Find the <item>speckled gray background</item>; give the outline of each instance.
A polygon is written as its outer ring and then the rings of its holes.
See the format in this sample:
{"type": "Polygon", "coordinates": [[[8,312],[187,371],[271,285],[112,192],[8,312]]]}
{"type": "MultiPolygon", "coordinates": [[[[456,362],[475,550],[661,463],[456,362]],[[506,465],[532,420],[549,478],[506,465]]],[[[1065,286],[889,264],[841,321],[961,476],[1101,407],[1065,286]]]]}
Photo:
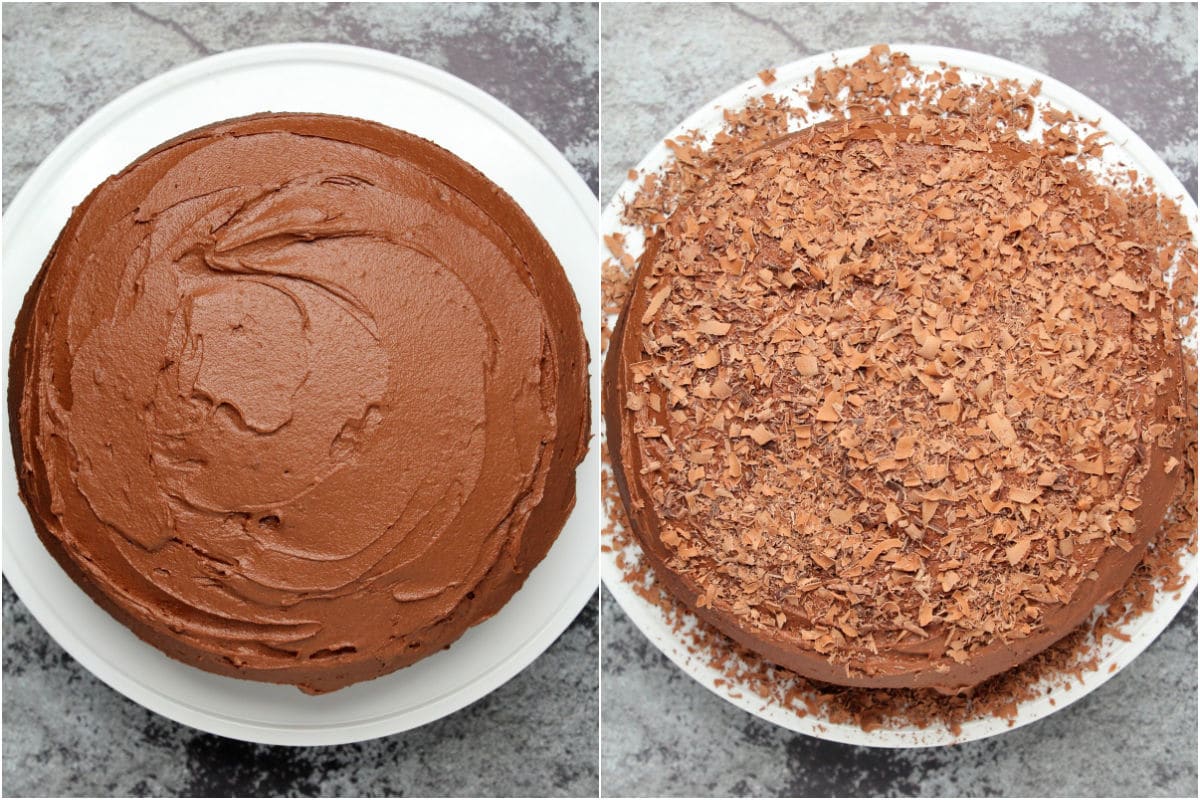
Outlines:
{"type": "MultiPolygon", "coordinates": [[[[547,653],[510,682],[466,709],[415,731],[353,746],[297,749],[256,746],[200,733],[150,713],[99,683],[51,641],[4,583],[3,782],[7,796],[168,795],[384,796],[389,795],[594,795],[597,790],[597,602],[595,598],[547,653]]],[[[40,161],[78,124],[112,98],[159,73],[211,53],[270,42],[325,41],[365,46],[409,56],[446,70],[486,90],[526,118],[564,152],[594,191],[597,184],[597,8],[593,5],[550,6],[424,5],[27,5],[3,5],[3,199],[6,206],[40,161]]]]}
{"type": "MultiPolygon", "coordinates": [[[[1160,639],[1120,675],[1081,702],[1038,723],[991,740],[941,750],[877,751],[828,743],[776,728],[726,703],[685,675],[648,643],[605,591],[603,595],[602,787],[605,795],[858,795],[1197,796],[1197,620],[1195,596],[1160,639]]],[[[1197,154],[1197,21],[1195,5],[1152,6],[1096,5],[696,5],[678,6],[606,4],[602,10],[602,201],[606,203],[632,166],[688,113],[762,69],[832,49],[889,41],[937,44],[987,52],[1044,71],[1098,101],[1137,131],[1170,165],[1195,197],[1197,154]]]]}

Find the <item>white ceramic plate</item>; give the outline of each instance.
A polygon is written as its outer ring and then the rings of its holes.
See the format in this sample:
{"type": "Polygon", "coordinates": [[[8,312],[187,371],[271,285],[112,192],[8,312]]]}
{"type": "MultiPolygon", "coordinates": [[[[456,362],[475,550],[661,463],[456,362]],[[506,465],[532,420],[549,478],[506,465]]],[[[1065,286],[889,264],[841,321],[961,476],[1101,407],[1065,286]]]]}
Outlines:
{"type": "MultiPolygon", "coordinates": [[[[562,154],[522,118],[482,90],[428,65],[374,50],[327,44],[284,44],[233,51],[191,63],[142,84],[98,111],[58,146],[21,189],[4,218],[3,374],[8,375],[8,346],[22,298],[72,209],[93,187],[155,145],[198,126],[258,111],[338,113],[373,120],[429,138],[472,164],[508,192],[529,215],[557,254],[578,296],[591,353],[600,353],[596,199],[562,154]]],[[[3,572],[33,615],[63,648],[106,684],[151,710],[188,725],[238,739],[288,745],[338,744],[401,732],[445,716],[484,696],[526,667],[562,633],[596,591],[599,449],[595,441],[577,473],[577,505],[548,555],[499,615],[471,629],[451,647],[398,672],[316,698],[292,688],[221,677],[173,661],[140,640],[96,605],[72,582],[39,542],[19,497],[3,404],[3,572]]],[[[599,372],[592,367],[591,397],[599,395],[599,372]]],[[[599,403],[593,402],[592,431],[599,431],[599,403]]]]}
{"type": "MultiPolygon", "coordinates": [[[[601,555],[601,572],[604,583],[639,629],[666,655],[699,683],[738,707],[788,729],[838,742],[879,747],[917,747],[955,744],[988,737],[1034,721],[1063,708],[1099,687],[1140,654],[1168,625],[1196,588],[1196,558],[1187,560],[1187,586],[1178,592],[1157,594],[1153,610],[1132,620],[1122,630],[1130,639],[1124,642],[1109,637],[1097,650],[1099,667],[1064,686],[1058,681],[1047,682],[1039,698],[1019,705],[1015,722],[985,716],[964,723],[958,735],[939,725],[922,730],[915,727],[883,728],[867,732],[854,725],[834,723],[814,715],[802,717],[776,703],[763,700],[749,685],[731,680],[689,649],[686,633],[695,620],[689,613],[687,625],[676,632],[660,608],[641,597],[624,581],[616,562],[619,552],[613,549],[601,555]]],[[[906,53],[926,72],[937,69],[940,61],[959,68],[965,84],[984,78],[1014,78],[1026,84],[1042,81],[1041,100],[1077,113],[1081,119],[1098,120],[1114,145],[1106,148],[1105,165],[1124,163],[1153,178],[1160,192],[1179,201],[1195,232],[1199,229],[1196,206],[1172,171],[1134,132],[1096,103],[1047,75],[1005,60],[965,50],[921,45],[893,44],[891,50],[906,53]]],[[[777,68],[776,81],[767,88],[756,78],[737,86],[693,113],[664,138],[674,138],[695,129],[709,137],[722,127],[722,109],[743,107],[750,98],[769,93],[797,100],[792,90],[803,88],[816,69],[850,64],[867,55],[869,48],[860,46],[811,57],[777,68]]],[[[620,224],[622,205],[636,193],[637,182],[626,180],[602,215],[601,226],[603,233],[625,232],[627,252],[637,258],[643,247],[641,231],[620,224]]],[[[658,170],[670,157],[667,148],[660,141],[637,167],[639,175],[658,170]]],[[[633,544],[625,553],[626,559],[636,560],[641,553],[633,544]]],[[[812,114],[806,125],[824,119],[812,114]]]]}

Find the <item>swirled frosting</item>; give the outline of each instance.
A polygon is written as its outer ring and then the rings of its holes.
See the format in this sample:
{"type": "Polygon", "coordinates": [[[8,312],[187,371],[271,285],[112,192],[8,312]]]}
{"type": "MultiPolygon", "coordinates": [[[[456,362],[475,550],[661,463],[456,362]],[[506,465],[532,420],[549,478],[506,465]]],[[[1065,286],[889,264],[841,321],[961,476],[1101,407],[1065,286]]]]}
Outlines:
{"type": "Polygon", "coordinates": [[[73,213],[26,298],[13,341],[10,392],[12,432],[23,498],[44,543],[83,588],[141,637],[177,658],[211,671],[325,692],[398,669],[444,647],[503,606],[549,549],[574,503],[574,468],[585,454],[588,436],[587,353],[577,302],[551,249],[513,200],[469,165],[426,140],[363,120],[321,115],[269,114],[222,122],[188,133],[153,150],[97,188],[73,213]]]}

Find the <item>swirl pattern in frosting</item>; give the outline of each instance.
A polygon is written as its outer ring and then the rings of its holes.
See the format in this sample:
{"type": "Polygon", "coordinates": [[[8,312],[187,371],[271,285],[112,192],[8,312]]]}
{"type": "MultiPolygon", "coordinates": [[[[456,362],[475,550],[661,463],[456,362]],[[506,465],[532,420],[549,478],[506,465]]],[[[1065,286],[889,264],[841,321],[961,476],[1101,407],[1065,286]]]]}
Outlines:
{"type": "Polygon", "coordinates": [[[576,300],[551,249],[514,201],[470,166],[425,140],[367,121],[319,115],[258,115],[208,126],[162,145],[98,187],[75,211],[25,300],[14,341],[9,403],[23,496],[43,541],[80,585],[143,638],[175,657],[212,671],[324,692],[392,671],[444,647],[504,604],[550,547],[574,503],[574,469],[586,451],[588,434],[587,353],[576,300]]]}

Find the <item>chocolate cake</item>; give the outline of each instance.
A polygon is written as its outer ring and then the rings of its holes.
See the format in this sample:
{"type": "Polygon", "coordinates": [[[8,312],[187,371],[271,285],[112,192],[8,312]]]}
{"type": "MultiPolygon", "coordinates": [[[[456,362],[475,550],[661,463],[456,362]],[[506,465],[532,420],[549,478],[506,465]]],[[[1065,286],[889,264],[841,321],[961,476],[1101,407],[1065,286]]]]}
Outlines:
{"type": "Polygon", "coordinates": [[[668,217],[642,253],[605,359],[604,411],[614,475],[632,529],[659,583],[719,630],[767,659],[814,680],[850,686],[966,690],[1045,649],[1075,628],[1129,577],[1161,523],[1182,471],[1183,364],[1175,313],[1166,291],[1167,253],[1125,211],[1123,199],[1077,165],[957,119],[917,115],[841,119],[778,138],[700,184],[668,217]]]}
{"type": "Polygon", "coordinates": [[[399,669],[437,651],[501,608],[546,554],[575,503],[574,470],[586,451],[589,432],[586,347],[577,301],[552,250],[514,200],[472,167],[429,141],[365,120],[310,114],[263,114],[210,125],[166,142],[97,187],[73,213],[28,293],[13,338],[9,396],[12,439],[22,495],[41,540],[73,579],[116,618],[170,656],[212,672],[326,692],[399,669]]]}

